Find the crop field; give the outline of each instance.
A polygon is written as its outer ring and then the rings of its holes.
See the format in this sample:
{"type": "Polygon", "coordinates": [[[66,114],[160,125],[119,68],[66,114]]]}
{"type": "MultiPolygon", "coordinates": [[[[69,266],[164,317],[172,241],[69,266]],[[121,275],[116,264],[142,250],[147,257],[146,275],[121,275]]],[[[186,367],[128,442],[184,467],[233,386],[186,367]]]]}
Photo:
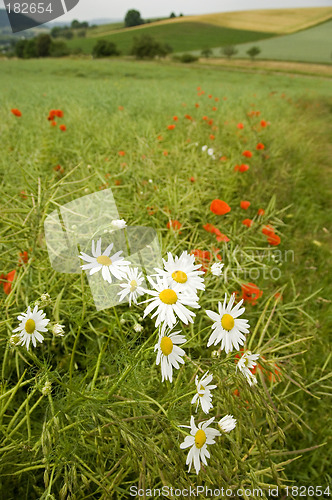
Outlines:
{"type": "Polygon", "coordinates": [[[115,32],[105,33],[96,37],[88,37],[84,39],[76,38],[67,43],[72,48],[81,48],[84,53],[91,53],[94,46],[99,38],[114,42],[119,50],[125,55],[130,53],[133,44],[134,38],[146,34],[151,36],[159,42],[168,43],[172,48],[174,52],[184,52],[201,49],[206,47],[210,48],[221,45],[225,45],[249,42],[253,42],[267,38],[272,35],[258,31],[247,31],[221,27],[198,22],[185,22],[181,23],[172,23],[160,24],[142,29],[131,29],[115,32]]]}
{"type": "MultiPolygon", "coordinates": [[[[298,498],[296,487],[303,486],[308,499],[331,494],[329,413],[331,396],[329,336],[332,287],[329,272],[331,261],[331,117],[332,91],[329,79],[310,76],[257,74],[218,67],[189,67],[171,62],[67,59],[59,60],[0,60],[1,205],[0,210],[0,347],[1,369],[0,402],[0,495],[6,499],[103,499],[128,500],[132,492],[173,487],[183,491],[190,488],[231,489],[237,499],[270,498],[269,490],[278,488],[278,498],[298,498]],[[150,228],[154,235],[155,259],[136,264],[143,275],[134,279],[130,237],[134,228],[150,228]],[[129,294],[132,300],[99,306],[113,288],[129,294]],[[54,211],[60,215],[59,230],[48,231],[45,222],[54,211]],[[131,265],[121,276],[115,251],[121,251],[131,265]],[[118,213],[115,218],[114,206],[108,204],[113,192],[118,213]],[[234,307],[223,308],[225,297],[234,307]],[[171,271],[167,267],[179,255],[171,271]]],[[[195,498],[208,498],[203,492],[195,498]]]]}
{"type": "MultiPolygon", "coordinates": [[[[331,38],[332,26],[332,20],[317,26],[289,35],[275,37],[268,40],[263,40],[256,44],[261,50],[261,52],[256,59],[281,60],[332,64],[331,52],[329,42],[331,38]]],[[[237,46],[238,51],[237,58],[249,57],[245,52],[254,45],[250,43],[246,43],[237,46]]],[[[220,51],[215,49],[213,53],[220,56],[220,51]]]]}

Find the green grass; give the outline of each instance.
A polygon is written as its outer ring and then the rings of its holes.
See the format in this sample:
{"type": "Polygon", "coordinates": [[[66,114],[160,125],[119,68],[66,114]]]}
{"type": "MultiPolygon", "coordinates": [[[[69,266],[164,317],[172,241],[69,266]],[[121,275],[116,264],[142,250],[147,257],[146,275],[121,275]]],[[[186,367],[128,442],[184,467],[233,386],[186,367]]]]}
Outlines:
{"type": "Polygon", "coordinates": [[[129,30],[118,33],[112,33],[98,37],[81,39],[77,38],[68,42],[69,48],[81,48],[84,53],[91,53],[94,46],[99,38],[114,42],[123,54],[129,54],[133,43],[134,37],[138,37],[144,34],[148,34],[160,42],[167,43],[173,48],[174,52],[183,52],[200,49],[207,47],[210,48],[223,45],[251,42],[267,38],[274,35],[256,31],[248,31],[225,28],[197,22],[184,22],[171,24],[173,23],[158,26],[144,27],[144,29],[135,30],[129,30]]]}
{"type": "MultiPolygon", "coordinates": [[[[332,64],[331,56],[330,37],[332,26],[332,20],[293,34],[291,34],[272,38],[268,40],[263,40],[258,43],[253,44],[249,43],[245,43],[237,46],[238,54],[234,57],[243,58],[248,58],[246,51],[254,45],[259,47],[261,51],[257,59],[293,61],[316,63],[323,63],[332,64]]],[[[214,49],[214,56],[220,57],[220,49],[214,49]]]]}
{"type": "MultiPolygon", "coordinates": [[[[0,287],[0,354],[2,361],[0,402],[1,436],[0,474],[6,499],[23,498],[103,498],[128,499],[131,484],[153,489],[167,485],[179,488],[200,485],[211,487],[252,488],[289,484],[327,486],[329,480],[328,455],[330,395],[328,338],[331,289],[328,272],[331,260],[329,222],[331,191],[331,82],[321,78],[246,73],[213,68],[192,68],[179,65],[117,61],[47,60],[25,61],[0,61],[2,153],[0,157],[1,192],[0,275],[16,268],[18,276],[8,297],[0,287]],[[230,237],[230,243],[219,243],[227,278],[206,277],[206,291],[200,295],[201,308],[192,327],[179,326],[187,337],[185,366],[174,372],[174,384],[162,384],[153,349],[156,339],[154,324],[149,317],[141,321],[144,306],[129,308],[125,305],[96,312],[85,275],[64,275],[51,269],[46,248],[43,223],[47,215],[58,206],[107,186],[112,188],[120,214],[131,225],[153,226],[158,234],[163,254],[216,246],[215,238],[201,227],[209,221],[230,237]],[[218,300],[252,280],[264,291],[255,307],[246,303],[245,316],[252,324],[247,345],[264,356],[263,365],[270,370],[276,362],[281,369],[281,382],[269,381],[268,372],[258,373],[258,384],[253,390],[235,373],[234,353],[214,359],[205,344],[212,326],[204,311],[215,308],[218,300]],[[195,375],[200,370],[212,372],[218,387],[214,392],[212,416],[234,415],[239,420],[235,431],[220,438],[211,448],[206,472],[187,474],[184,451],[178,448],[185,435],[177,426],[189,423],[195,375]],[[48,318],[65,326],[63,339],[46,334],[44,343],[31,351],[8,345],[12,330],[18,324],[16,317],[47,291],[53,302],[44,308],[48,318]],[[270,222],[282,237],[280,247],[268,247],[260,227],[270,222]],[[51,109],[63,109],[67,132],[51,127],[46,117],[51,109]],[[208,209],[213,198],[225,199],[233,209],[226,216],[216,217],[208,209]],[[249,172],[234,173],[234,165],[243,161],[241,154],[245,148],[253,151],[249,172]],[[205,143],[227,158],[224,162],[210,158],[200,150],[205,143]],[[170,217],[183,223],[180,235],[165,228],[170,217]],[[18,254],[27,249],[29,262],[17,267],[18,254]],[[241,200],[249,200],[252,204],[245,213],[239,206],[241,200]],[[250,229],[240,223],[247,216],[255,221],[250,229]],[[204,114],[214,119],[214,130],[201,118],[204,114]],[[179,118],[173,131],[166,130],[176,114],[179,118]],[[13,117],[10,108],[22,110],[22,118],[13,117]],[[261,220],[255,215],[260,206],[267,211],[261,220]],[[275,303],[274,294],[281,291],[284,300],[275,303]],[[53,169],[58,163],[65,169],[63,175],[53,169]],[[258,117],[247,116],[252,109],[261,111],[258,117]],[[143,333],[133,331],[136,323],[143,325],[143,333]],[[266,150],[256,151],[256,143],[263,142],[266,150]],[[261,118],[271,123],[261,130],[261,118]],[[197,96],[198,85],[206,94],[197,96]],[[183,118],[190,113],[194,121],[183,118]],[[52,392],[45,390],[50,381],[52,392]]],[[[198,419],[209,418],[198,411],[198,419]]]]}

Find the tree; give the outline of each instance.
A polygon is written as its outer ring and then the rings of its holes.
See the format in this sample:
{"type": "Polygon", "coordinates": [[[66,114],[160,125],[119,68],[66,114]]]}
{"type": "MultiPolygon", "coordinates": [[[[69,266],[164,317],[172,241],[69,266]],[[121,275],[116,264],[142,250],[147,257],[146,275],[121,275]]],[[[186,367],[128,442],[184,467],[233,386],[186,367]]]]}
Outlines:
{"type": "Polygon", "coordinates": [[[229,59],[234,55],[238,53],[238,50],[233,45],[230,45],[222,47],[221,51],[223,55],[227,56],[229,59]]]}
{"type": "Polygon", "coordinates": [[[50,57],[62,57],[66,56],[70,54],[70,51],[65,42],[61,41],[52,41],[52,44],[50,48],[50,57]]]}
{"type": "Polygon", "coordinates": [[[140,37],[134,37],[134,43],[131,50],[131,55],[135,55],[137,59],[142,59],[146,58],[148,59],[152,59],[157,56],[164,57],[174,50],[167,44],[163,44],[157,41],[149,35],[143,35],[140,37]]]}
{"type": "Polygon", "coordinates": [[[15,55],[19,58],[24,58],[25,49],[28,42],[27,40],[21,39],[23,40],[19,40],[15,45],[15,55]]]}
{"type": "Polygon", "coordinates": [[[256,56],[260,54],[261,53],[261,49],[258,47],[256,46],[254,46],[249,49],[246,53],[250,56],[251,60],[254,60],[256,56]]]}
{"type": "Polygon", "coordinates": [[[36,49],[37,57],[46,57],[50,56],[50,52],[52,41],[50,35],[46,34],[41,34],[35,39],[36,41],[36,49]]]}
{"type": "Polygon", "coordinates": [[[174,12],[173,11],[170,15],[170,18],[176,18],[176,16],[174,12]]]}
{"type": "Polygon", "coordinates": [[[94,58],[100,58],[105,57],[116,56],[120,55],[120,53],[117,48],[115,44],[106,40],[98,40],[95,46],[93,47],[92,54],[94,58]]]}
{"type": "Polygon", "coordinates": [[[50,33],[53,38],[57,38],[61,36],[62,28],[57,26],[56,26],[52,28],[50,33]]]}
{"type": "Polygon", "coordinates": [[[137,26],[143,24],[144,24],[144,20],[141,17],[141,16],[140,12],[134,9],[132,9],[127,12],[127,13],[124,20],[125,24],[125,27],[130,27],[137,26]]]}
{"type": "Polygon", "coordinates": [[[201,51],[201,53],[202,57],[209,58],[213,53],[211,49],[210,48],[206,48],[201,51]]]}

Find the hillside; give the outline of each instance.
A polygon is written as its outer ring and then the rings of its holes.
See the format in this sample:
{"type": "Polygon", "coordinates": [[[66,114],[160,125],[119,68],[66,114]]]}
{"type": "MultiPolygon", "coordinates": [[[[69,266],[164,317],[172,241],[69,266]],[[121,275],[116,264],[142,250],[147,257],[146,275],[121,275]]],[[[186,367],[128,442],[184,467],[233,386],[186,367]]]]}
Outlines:
{"type": "Polygon", "coordinates": [[[98,39],[104,39],[114,42],[123,54],[129,54],[133,43],[134,37],[144,33],[152,36],[161,42],[169,44],[175,52],[200,51],[204,48],[213,48],[231,44],[242,44],[255,42],[287,33],[299,31],[318,24],[332,18],[332,7],[310,8],[259,10],[221,13],[192,16],[186,16],[162,20],[131,28],[125,29],[121,23],[103,25],[88,29],[85,39],[75,38],[67,43],[72,48],[81,48],[84,53],[91,53],[93,47],[98,39]]]}
{"type": "Polygon", "coordinates": [[[211,48],[222,45],[234,44],[252,42],[272,36],[273,35],[262,32],[256,31],[239,30],[230,28],[225,28],[198,22],[184,22],[180,23],[171,23],[149,26],[144,29],[130,29],[117,31],[96,37],[78,38],[73,39],[68,42],[68,46],[72,48],[81,48],[84,53],[91,53],[94,46],[99,38],[114,42],[123,54],[129,54],[133,44],[134,38],[144,33],[150,35],[160,42],[169,44],[175,52],[198,50],[206,47],[211,48]]]}
{"type": "MultiPolygon", "coordinates": [[[[262,40],[256,44],[262,51],[257,57],[257,59],[293,61],[332,64],[330,42],[332,30],[332,19],[317,26],[295,33],[287,35],[274,37],[267,40],[262,40]]],[[[238,52],[235,58],[248,58],[246,51],[253,45],[250,43],[245,43],[237,46],[238,52]]],[[[220,57],[220,48],[213,49],[213,57],[220,57]]],[[[199,51],[195,52],[198,56],[199,51]]]]}

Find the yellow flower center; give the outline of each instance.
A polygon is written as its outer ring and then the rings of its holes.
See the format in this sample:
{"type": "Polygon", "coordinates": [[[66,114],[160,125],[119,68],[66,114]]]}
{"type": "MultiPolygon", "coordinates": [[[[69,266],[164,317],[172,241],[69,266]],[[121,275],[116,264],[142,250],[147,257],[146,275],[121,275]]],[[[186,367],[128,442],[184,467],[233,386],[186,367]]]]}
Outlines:
{"type": "Polygon", "coordinates": [[[104,255],[100,255],[102,256],[97,257],[97,262],[102,265],[109,266],[113,263],[112,262],[110,258],[104,255]]]}
{"type": "Polygon", "coordinates": [[[196,448],[200,449],[205,444],[206,440],[206,436],[205,432],[201,429],[200,429],[196,432],[195,437],[195,442],[196,448]]]}
{"type": "Polygon", "coordinates": [[[161,292],[160,291],[159,297],[162,302],[166,304],[171,305],[176,303],[178,298],[176,292],[170,289],[166,289],[161,292]]]}
{"type": "Polygon", "coordinates": [[[228,331],[232,330],[234,326],[234,318],[229,314],[224,314],[222,318],[221,319],[221,324],[223,328],[224,329],[228,331]]]}
{"type": "Polygon", "coordinates": [[[130,283],[130,291],[133,292],[135,291],[138,285],[136,281],[137,280],[132,280],[130,283]]]}
{"type": "MultiPolygon", "coordinates": [[[[198,387],[198,391],[205,391],[205,389],[203,385],[200,385],[199,389],[198,387]]],[[[204,394],[199,394],[200,397],[203,397],[204,394]]]]}
{"type": "Polygon", "coordinates": [[[182,284],[187,282],[188,278],[186,274],[182,271],[179,270],[174,272],[173,271],[172,276],[173,280],[177,282],[182,284]]]}
{"type": "Polygon", "coordinates": [[[165,336],[161,339],[160,346],[161,350],[164,355],[167,356],[172,352],[173,348],[173,343],[171,339],[169,337],[165,336]]]}
{"type": "Polygon", "coordinates": [[[28,334],[32,334],[35,330],[35,321],[33,319],[29,319],[26,321],[25,328],[25,329],[28,334]]]}
{"type": "Polygon", "coordinates": [[[249,363],[249,359],[246,357],[244,361],[244,365],[247,367],[249,363]]]}

